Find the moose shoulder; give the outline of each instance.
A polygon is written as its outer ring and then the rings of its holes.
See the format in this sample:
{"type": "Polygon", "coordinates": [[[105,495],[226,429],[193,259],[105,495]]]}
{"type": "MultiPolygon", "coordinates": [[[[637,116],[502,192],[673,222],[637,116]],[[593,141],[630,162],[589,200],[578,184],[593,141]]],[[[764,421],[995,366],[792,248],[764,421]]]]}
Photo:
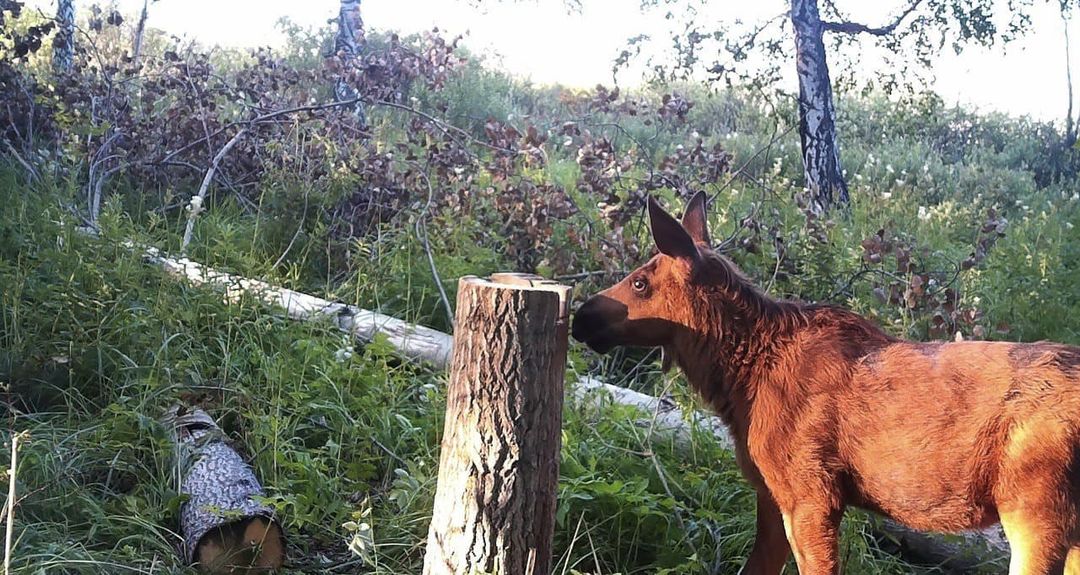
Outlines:
{"type": "Polygon", "coordinates": [[[839,573],[838,530],[844,508],[851,505],[882,513],[915,529],[955,531],[1001,523],[1012,548],[1010,575],[1080,573],[1080,348],[1052,343],[1019,344],[986,342],[918,343],[892,338],[863,317],[841,308],[775,300],[758,289],[728,259],[711,250],[706,225],[704,193],[691,199],[681,223],[649,199],[651,229],[659,254],[617,284],[585,301],[573,318],[573,336],[602,354],[617,346],[663,347],[666,366],[677,364],[695,390],[718,412],[734,436],[738,465],[758,492],[757,537],[743,573],[778,574],[792,551],[802,575],[839,573]]]}

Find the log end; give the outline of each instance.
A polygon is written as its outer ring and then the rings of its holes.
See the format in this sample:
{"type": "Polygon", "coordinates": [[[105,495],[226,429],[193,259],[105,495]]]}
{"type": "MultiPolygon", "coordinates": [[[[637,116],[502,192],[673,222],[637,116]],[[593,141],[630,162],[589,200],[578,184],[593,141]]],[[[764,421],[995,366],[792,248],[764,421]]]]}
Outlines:
{"type": "Polygon", "coordinates": [[[199,541],[194,552],[194,560],[201,572],[214,574],[237,573],[257,573],[278,570],[283,566],[285,558],[285,545],[283,533],[277,523],[265,517],[254,517],[221,525],[208,531],[199,541]]]}

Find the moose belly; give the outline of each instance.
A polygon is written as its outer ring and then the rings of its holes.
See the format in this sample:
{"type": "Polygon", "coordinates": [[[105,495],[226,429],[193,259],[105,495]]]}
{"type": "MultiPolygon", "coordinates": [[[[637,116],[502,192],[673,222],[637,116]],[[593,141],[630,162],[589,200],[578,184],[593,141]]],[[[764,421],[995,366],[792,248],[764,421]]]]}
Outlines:
{"type": "Polygon", "coordinates": [[[1009,376],[1000,377],[986,367],[1003,348],[996,346],[970,347],[951,359],[948,347],[914,345],[891,350],[856,377],[851,406],[842,410],[842,451],[848,464],[853,503],[884,514],[917,529],[949,531],[981,527],[998,521],[993,495],[1002,442],[1011,414],[1003,413],[1001,399],[1009,385],[1009,376]]]}
{"type": "Polygon", "coordinates": [[[947,462],[932,456],[924,465],[906,457],[871,462],[866,460],[856,467],[857,480],[852,483],[851,503],[855,506],[882,514],[915,529],[950,532],[985,527],[998,521],[998,515],[994,502],[988,474],[985,470],[979,470],[974,462],[959,460],[947,462]]]}

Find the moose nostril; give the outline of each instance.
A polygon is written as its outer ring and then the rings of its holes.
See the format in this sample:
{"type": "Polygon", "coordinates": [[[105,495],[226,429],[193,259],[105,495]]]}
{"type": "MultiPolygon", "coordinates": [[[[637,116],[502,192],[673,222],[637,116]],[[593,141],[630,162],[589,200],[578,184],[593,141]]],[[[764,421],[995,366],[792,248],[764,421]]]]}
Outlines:
{"type": "Polygon", "coordinates": [[[589,300],[579,308],[577,312],[573,315],[571,329],[571,334],[573,338],[581,341],[588,336],[589,333],[593,331],[592,327],[595,323],[595,315],[593,312],[594,307],[592,304],[594,300],[589,300]]]}

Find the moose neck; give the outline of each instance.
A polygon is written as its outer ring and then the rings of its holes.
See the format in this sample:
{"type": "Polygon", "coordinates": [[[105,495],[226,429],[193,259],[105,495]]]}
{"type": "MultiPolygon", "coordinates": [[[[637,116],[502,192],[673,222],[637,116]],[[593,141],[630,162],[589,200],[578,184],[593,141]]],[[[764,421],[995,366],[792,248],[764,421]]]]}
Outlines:
{"type": "Polygon", "coordinates": [[[713,278],[705,277],[698,284],[691,324],[677,336],[669,350],[692,386],[721,417],[736,436],[744,437],[755,393],[755,371],[761,369],[780,341],[797,326],[802,314],[797,304],[774,300],[754,286],[736,269],[725,261],[717,260],[713,264],[720,267],[713,278]]]}

